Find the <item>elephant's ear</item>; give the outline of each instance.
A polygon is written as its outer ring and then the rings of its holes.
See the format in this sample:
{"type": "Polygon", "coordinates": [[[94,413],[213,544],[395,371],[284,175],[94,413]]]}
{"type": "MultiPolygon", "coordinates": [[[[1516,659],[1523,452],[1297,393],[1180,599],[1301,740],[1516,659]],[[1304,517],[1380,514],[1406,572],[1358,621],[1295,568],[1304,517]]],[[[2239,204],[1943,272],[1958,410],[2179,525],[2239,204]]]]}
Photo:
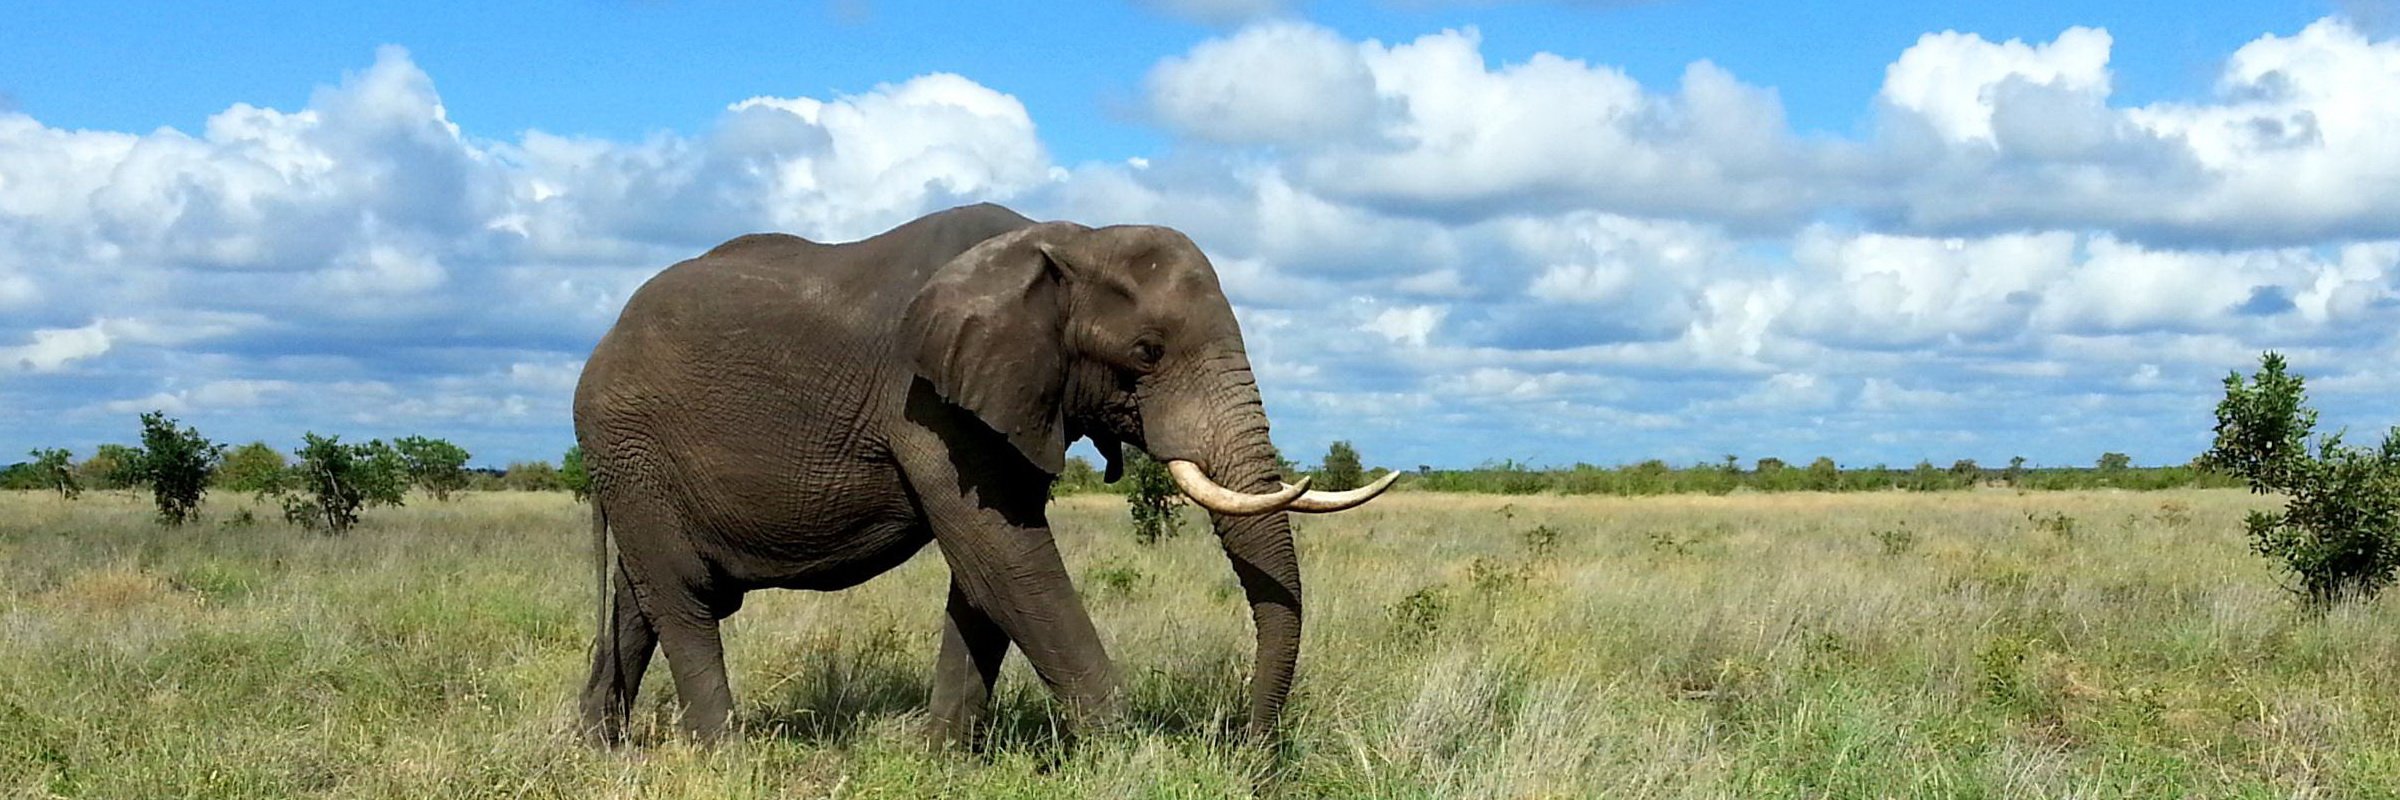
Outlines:
{"type": "Polygon", "coordinates": [[[1062,470],[1065,450],[1063,404],[1067,365],[1063,336],[1067,289],[1063,270],[1040,240],[1046,226],[1022,229],[985,241],[943,265],[913,299],[902,325],[917,370],[946,400],[969,411],[1010,442],[1031,463],[1055,476],[1062,470]]]}

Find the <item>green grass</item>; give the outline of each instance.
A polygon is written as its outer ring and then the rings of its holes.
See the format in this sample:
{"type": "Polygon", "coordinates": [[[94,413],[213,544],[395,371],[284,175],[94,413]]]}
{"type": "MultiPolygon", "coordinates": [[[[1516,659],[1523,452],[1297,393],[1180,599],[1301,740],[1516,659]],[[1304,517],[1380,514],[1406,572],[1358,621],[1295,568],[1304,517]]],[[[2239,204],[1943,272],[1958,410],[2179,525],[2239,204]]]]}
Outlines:
{"type": "Polygon", "coordinates": [[[36,493],[0,492],[0,795],[43,797],[1226,797],[2371,797],[2400,795],[2400,611],[2391,599],[2304,617],[2240,539],[2238,517],[2263,501],[2232,491],[2036,493],[1985,492],[1634,498],[1397,494],[1359,511],[1301,521],[1310,624],[1284,742],[1246,746],[1229,734],[1243,708],[1249,622],[1222,556],[1205,532],[1139,547],[1117,497],[1071,497],[1054,508],[1061,541],[1130,688],[1129,729],[1058,747],[1048,700],[1019,658],[1002,681],[993,749],[979,756],[929,753],[918,736],[945,574],[934,553],[845,594],[761,593],[728,627],[741,736],[711,752],[675,740],[663,668],[654,669],[637,717],[638,749],[594,752],[568,733],[591,623],[586,513],[563,495],[493,493],[372,511],[359,529],[334,539],[271,524],[225,527],[238,504],[217,501],[201,527],[161,530],[140,502],[112,492],[70,503],[36,493]]]}

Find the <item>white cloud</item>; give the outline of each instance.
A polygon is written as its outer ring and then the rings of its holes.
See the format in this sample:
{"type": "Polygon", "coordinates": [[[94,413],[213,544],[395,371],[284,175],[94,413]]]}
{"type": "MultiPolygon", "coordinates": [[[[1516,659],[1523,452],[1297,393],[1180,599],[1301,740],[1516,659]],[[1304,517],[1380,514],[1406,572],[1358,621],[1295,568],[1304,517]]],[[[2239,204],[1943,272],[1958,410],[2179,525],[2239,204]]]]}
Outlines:
{"type": "MultiPolygon", "coordinates": [[[[434,429],[554,458],[581,358],[633,289],[660,268],[742,232],[780,229],[820,239],[854,239],[948,204],[1001,199],[1036,217],[1172,224],[1206,248],[1238,313],[1280,437],[1319,443],[1374,415],[1370,459],[1460,465],[1487,456],[1602,461],[1861,448],[1913,463],[1923,443],[2040,442],[2063,448],[2114,436],[2156,439],[2160,457],[2185,458],[2214,376],[2275,346],[2334,388],[2391,385],[2389,375],[2328,365],[2390,362],[2400,341],[2400,154],[2380,142],[2400,121],[2400,45],[2331,21],[2242,47],[2209,96],[2131,107],[2110,96],[2110,34],[2073,28],[2046,42],[1934,33],[1894,56],[1865,137],[1793,133],[1774,90],[1698,61],[1670,86],[1643,86],[1615,66],[1551,52],[1489,60],[1480,33],[1455,29],[1386,44],[1293,22],[1265,22],[1201,43],[1149,72],[1145,108],[1174,140],[1158,151],[1056,166],[1023,103],[961,75],[922,75],[839,96],[740,98],[695,131],[620,141],[532,131],[486,140],[452,122],[432,80],[397,49],[288,110],[235,105],[192,132],[70,131],[0,112],[0,362],[15,419],[114,420],[137,405],[187,413],[248,439],[299,426],[381,437],[434,429]]],[[[1275,16],[1290,3],[1230,3],[1223,14],[1275,16]]]]}
{"type": "Polygon", "coordinates": [[[112,346],[107,320],[97,320],[86,326],[62,329],[37,329],[32,332],[30,344],[0,348],[0,366],[23,372],[55,372],[72,363],[105,354],[112,346]]]}
{"type": "Polygon", "coordinates": [[[1447,314],[1446,307],[1434,305],[1383,308],[1358,329],[1363,331],[1378,334],[1395,344],[1420,348],[1427,345],[1432,334],[1447,314]]]}
{"type": "Polygon", "coordinates": [[[1843,235],[1820,226],[1806,230],[1795,241],[1792,256],[1814,282],[1789,323],[1798,332],[1844,342],[1879,345],[1919,345],[1949,339],[1992,339],[2016,334],[2043,299],[2042,290],[2074,266],[2077,238],[2069,233],[2007,234],[1982,239],[1910,237],[1881,234],[1843,235]]]}
{"type": "Polygon", "coordinates": [[[1374,80],[1358,47],[1327,28],[1288,21],[1251,26],[1228,38],[1210,40],[1194,47],[1188,55],[1163,59],[1147,76],[1151,109],[1161,122],[1204,140],[1235,143],[1322,144],[1356,137],[1372,123],[1379,106],[1374,80]]]}
{"type": "Polygon", "coordinates": [[[2106,96],[2111,81],[2107,68],[2113,38],[2104,30],[2073,26],[2049,43],[2031,45],[2016,39],[1994,44],[1975,34],[1947,31],[1923,36],[1888,67],[1880,97],[1894,107],[1916,113],[1949,141],[1994,143],[1993,119],[1997,94],[2011,81],[2060,88],[2080,95],[2106,96]]]}

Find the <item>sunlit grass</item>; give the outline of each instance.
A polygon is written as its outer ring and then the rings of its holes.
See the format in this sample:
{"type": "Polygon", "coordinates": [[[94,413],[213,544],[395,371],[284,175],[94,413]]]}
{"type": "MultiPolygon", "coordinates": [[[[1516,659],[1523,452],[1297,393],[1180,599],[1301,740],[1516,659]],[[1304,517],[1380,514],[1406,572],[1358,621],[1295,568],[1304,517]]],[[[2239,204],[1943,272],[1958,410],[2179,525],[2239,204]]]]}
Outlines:
{"type": "Polygon", "coordinates": [[[1236,737],[1248,663],[1248,619],[1221,553],[1200,526],[1154,549],[1133,544],[1117,497],[1069,497],[1053,513],[1068,558],[1130,687],[1126,728],[1061,749],[1046,696],[1018,659],[1002,683],[992,751],[975,757],[929,753],[919,732],[945,572],[934,554],[843,594],[761,593],[728,626],[741,736],[712,752],[675,741],[664,667],[652,670],[631,752],[593,752],[568,732],[592,621],[587,512],[562,495],[488,494],[375,511],[352,534],[334,539],[273,524],[225,527],[239,503],[213,503],[206,525],[162,530],[134,497],[0,494],[0,794],[112,797],[781,797],[785,796],[1922,797],[2389,796],[2400,788],[2400,618],[2389,600],[2304,617],[2239,538],[2238,517],[2261,501],[2238,492],[1983,493],[1617,498],[1406,494],[1300,524],[1310,606],[1302,669],[1279,746],[1245,746],[1236,737]]]}

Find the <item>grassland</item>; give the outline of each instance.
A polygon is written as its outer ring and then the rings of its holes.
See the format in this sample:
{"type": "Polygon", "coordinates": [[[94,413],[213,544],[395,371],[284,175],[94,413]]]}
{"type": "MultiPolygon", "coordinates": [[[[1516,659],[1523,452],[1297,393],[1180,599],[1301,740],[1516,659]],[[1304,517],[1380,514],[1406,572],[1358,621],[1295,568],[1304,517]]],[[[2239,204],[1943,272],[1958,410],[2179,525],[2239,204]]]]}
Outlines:
{"type": "Polygon", "coordinates": [[[2260,501],[2238,492],[1979,493],[1618,498],[1401,494],[1349,514],[1305,519],[1301,534],[1311,604],[1301,675],[1280,746],[1245,746],[1226,733],[1242,706],[1248,623],[1222,557],[1204,532],[1146,549],[1131,542],[1117,497],[1071,497],[1054,511],[1061,540],[1132,693],[1129,729],[1059,748],[1044,695],[1019,658],[1003,681],[994,747],[981,756],[931,754],[917,737],[944,571],[933,553],[849,593],[763,593],[729,627],[741,737],[710,752],[670,737],[671,691],[653,669],[634,752],[596,752],[579,745],[566,726],[591,624],[584,511],[563,495],[492,493],[377,512],[346,538],[327,538],[274,525],[226,526],[238,505],[217,502],[206,526],[160,530],[137,500],[113,494],[69,502],[27,492],[0,495],[0,793],[39,797],[1224,797],[2373,797],[2400,794],[2400,611],[2391,599],[2304,617],[2238,537],[2238,517],[2260,501]]]}

